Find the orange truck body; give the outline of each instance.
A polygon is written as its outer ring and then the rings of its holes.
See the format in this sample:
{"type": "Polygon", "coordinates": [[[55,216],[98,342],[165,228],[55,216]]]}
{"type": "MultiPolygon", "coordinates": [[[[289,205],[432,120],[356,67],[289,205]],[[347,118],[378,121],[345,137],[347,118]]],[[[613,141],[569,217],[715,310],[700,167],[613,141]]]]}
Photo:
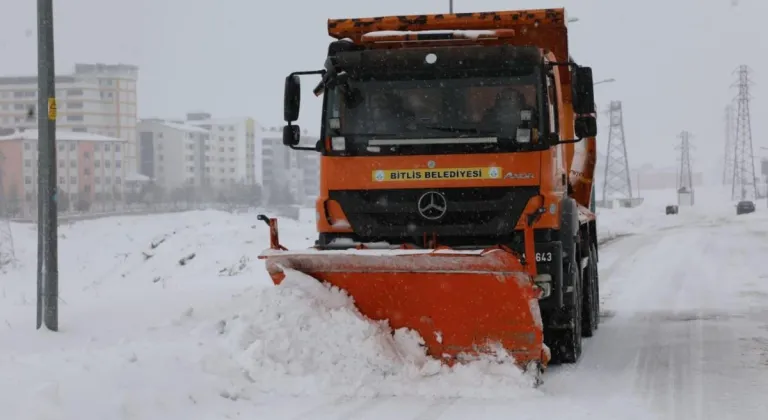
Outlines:
{"type": "MultiPolygon", "coordinates": [[[[444,47],[469,49],[499,46],[537,48],[544,78],[551,77],[548,87],[530,93],[531,97],[544,99],[550,107],[548,124],[558,126],[551,137],[537,126],[530,129],[536,144],[552,145],[523,152],[394,154],[377,156],[333,153],[338,134],[332,134],[325,121],[322,137],[314,149],[321,153],[320,192],[317,202],[318,247],[310,251],[287,251],[277,243],[277,220],[267,219],[273,231],[273,248],[261,254],[276,285],[282,281],[288,267],[344,289],[352,296],[362,313],[370,318],[388,320],[392,328],[413,328],[423,336],[428,353],[451,363],[466,354],[482,352],[488,342],[501,343],[522,366],[546,366],[554,352],[562,363],[577,360],[582,336],[590,336],[596,328],[597,301],[596,268],[597,251],[595,215],[589,210],[596,156],[595,129],[584,129],[595,121],[594,111],[579,105],[580,113],[575,113],[575,101],[591,100],[592,79],[580,83],[568,50],[567,21],[564,8],[493,12],[397,16],[328,20],[328,34],[356,51],[388,51],[384,59],[415,51],[444,51],[444,47]],[[415,229],[424,241],[393,243],[383,252],[364,240],[351,240],[346,249],[333,248],[321,238],[366,236],[362,232],[373,231],[376,215],[358,216],[356,204],[377,197],[422,194],[419,203],[430,193],[460,200],[457,190],[481,195],[491,191],[498,195],[522,190],[535,192],[519,196],[515,217],[508,221],[510,238],[517,234],[516,245],[491,236],[481,244],[454,238],[445,244],[434,220],[415,229]],[[357,202],[343,199],[354,192],[357,202]]],[[[331,49],[318,93],[327,95],[338,69],[329,67],[331,49]]],[[[298,150],[297,128],[287,116],[283,143],[298,150]]],[[[297,75],[293,73],[286,79],[286,111],[297,93],[297,75]]],[[[379,209],[379,217],[397,213],[411,202],[401,199],[379,209]]],[[[467,203],[481,212],[483,201],[467,203]]],[[[352,124],[341,116],[339,125],[352,124]]]]}

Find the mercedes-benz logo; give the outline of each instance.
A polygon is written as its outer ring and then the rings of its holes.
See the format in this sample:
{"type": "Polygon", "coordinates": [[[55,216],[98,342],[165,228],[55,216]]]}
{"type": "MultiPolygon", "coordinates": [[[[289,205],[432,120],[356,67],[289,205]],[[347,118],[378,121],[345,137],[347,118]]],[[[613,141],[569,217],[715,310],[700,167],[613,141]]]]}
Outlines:
{"type": "Polygon", "coordinates": [[[447,201],[444,195],[438,192],[430,191],[420,197],[417,204],[419,214],[426,219],[431,220],[437,220],[443,217],[447,211],[447,201]]]}

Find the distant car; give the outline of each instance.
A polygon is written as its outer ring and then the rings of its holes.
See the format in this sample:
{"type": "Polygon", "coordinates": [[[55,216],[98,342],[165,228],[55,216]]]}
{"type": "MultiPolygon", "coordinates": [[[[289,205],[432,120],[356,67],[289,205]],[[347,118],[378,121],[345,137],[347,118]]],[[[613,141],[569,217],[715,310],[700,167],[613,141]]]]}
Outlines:
{"type": "Polygon", "coordinates": [[[675,215],[673,214],[678,214],[678,206],[676,205],[670,205],[666,206],[666,215],[671,215],[669,214],[675,215]]]}
{"type": "Polygon", "coordinates": [[[737,215],[745,214],[754,212],[756,210],[754,202],[746,200],[739,202],[736,207],[737,209],[737,215]]]}

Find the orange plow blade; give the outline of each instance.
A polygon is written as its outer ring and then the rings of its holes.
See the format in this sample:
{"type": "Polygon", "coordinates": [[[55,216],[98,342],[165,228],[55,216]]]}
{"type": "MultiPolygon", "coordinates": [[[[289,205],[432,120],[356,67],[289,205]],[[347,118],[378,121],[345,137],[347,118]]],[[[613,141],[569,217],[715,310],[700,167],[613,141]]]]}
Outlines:
{"type": "Polygon", "coordinates": [[[313,250],[294,252],[281,249],[269,249],[259,257],[266,260],[267,269],[275,284],[279,284],[285,276],[283,269],[293,269],[345,290],[354,300],[357,308],[364,315],[373,320],[387,320],[393,329],[404,328],[413,329],[423,337],[429,355],[450,364],[467,356],[491,352],[488,344],[499,344],[525,369],[532,361],[542,368],[549,362],[549,352],[543,344],[543,331],[538,301],[539,291],[516,255],[504,248],[491,248],[486,250],[464,251],[447,249],[425,250],[313,250]]]}

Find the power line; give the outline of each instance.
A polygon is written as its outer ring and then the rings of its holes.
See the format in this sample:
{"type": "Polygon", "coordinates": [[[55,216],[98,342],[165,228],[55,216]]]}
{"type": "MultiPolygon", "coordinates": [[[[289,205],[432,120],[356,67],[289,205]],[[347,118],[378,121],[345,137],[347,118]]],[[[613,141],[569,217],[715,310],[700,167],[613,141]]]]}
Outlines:
{"type": "Polygon", "coordinates": [[[611,101],[609,108],[609,136],[606,157],[606,163],[603,182],[603,205],[612,199],[621,198],[632,199],[631,179],[626,146],[626,141],[623,120],[622,101],[611,101]]]}
{"type": "Polygon", "coordinates": [[[691,134],[687,131],[682,131],[678,136],[680,143],[675,149],[680,151],[680,165],[678,175],[678,205],[694,205],[694,192],[691,159],[691,152],[692,146],[690,142],[691,134]],[[686,195],[689,195],[689,199],[684,204],[681,198],[686,195]]]}
{"type": "Polygon", "coordinates": [[[733,161],[732,199],[748,200],[748,198],[757,199],[758,195],[752,140],[750,112],[749,108],[751,96],[749,90],[752,83],[749,76],[750,70],[748,66],[742,64],[738,69],[738,82],[734,85],[738,87],[737,104],[737,113],[735,123],[735,131],[733,161]]]}

